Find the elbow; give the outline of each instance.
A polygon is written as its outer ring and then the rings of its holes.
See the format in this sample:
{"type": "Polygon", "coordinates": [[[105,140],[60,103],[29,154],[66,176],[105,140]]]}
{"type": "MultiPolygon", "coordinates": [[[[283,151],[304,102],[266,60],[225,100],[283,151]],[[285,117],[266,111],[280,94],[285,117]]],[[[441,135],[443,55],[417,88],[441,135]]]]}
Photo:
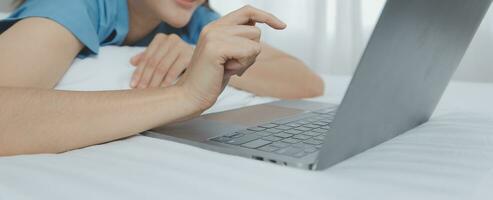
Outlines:
{"type": "Polygon", "coordinates": [[[325,87],[325,85],[323,79],[317,75],[314,74],[310,81],[307,81],[307,84],[305,88],[305,97],[303,98],[311,98],[318,97],[324,95],[325,87]]]}
{"type": "Polygon", "coordinates": [[[290,95],[284,95],[280,97],[283,99],[298,99],[313,98],[318,97],[324,95],[325,87],[325,85],[323,79],[318,76],[319,75],[314,74],[307,78],[300,79],[300,81],[296,81],[291,84],[291,88],[289,94],[290,95]]]}

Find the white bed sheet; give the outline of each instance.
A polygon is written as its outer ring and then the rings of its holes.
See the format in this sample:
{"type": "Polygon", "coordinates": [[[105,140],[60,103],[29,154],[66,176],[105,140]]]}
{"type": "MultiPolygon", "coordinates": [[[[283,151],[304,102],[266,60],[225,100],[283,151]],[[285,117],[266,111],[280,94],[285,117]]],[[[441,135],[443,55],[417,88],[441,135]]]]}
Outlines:
{"type": "MultiPolygon", "coordinates": [[[[324,171],[312,172],[278,166],[247,159],[207,151],[181,144],[139,136],[56,155],[31,155],[0,158],[0,199],[200,199],[399,199],[493,199],[493,106],[493,85],[485,84],[453,82],[449,87],[432,120],[424,125],[324,171]]],[[[128,83],[133,67],[128,64],[129,57],[142,49],[104,47],[99,57],[76,62],[59,85],[57,89],[82,90],[111,90],[128,88],[128,83]]],[[[258,97],[228,87],[215,106],[207,112],[212,112],[265,102],[275,99],[258,97]]],[[[347,77],[324,76],[327,87],[326,96],[314,100],[337,103],[341,98],[349,81],[347,77]]]]}

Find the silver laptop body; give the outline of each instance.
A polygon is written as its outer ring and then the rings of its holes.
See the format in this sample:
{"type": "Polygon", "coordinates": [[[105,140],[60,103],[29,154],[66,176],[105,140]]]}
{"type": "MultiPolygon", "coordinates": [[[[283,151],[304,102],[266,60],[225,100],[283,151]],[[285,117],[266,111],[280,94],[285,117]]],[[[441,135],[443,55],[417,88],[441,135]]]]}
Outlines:
{"type": "Polygon", "coordinates": [[[279,101],[222,112],[205,115],[185,122],[170,125],[142,133],[147,136],[179,142],[218,152],[246,157],[262,161],[311,170],[321,170],[375,146],[420,125],[429,119],[465,52],[490,5],[491,0],[388,0],[368,44],[342,102],[340,106],[308,101],[279,101]]]}

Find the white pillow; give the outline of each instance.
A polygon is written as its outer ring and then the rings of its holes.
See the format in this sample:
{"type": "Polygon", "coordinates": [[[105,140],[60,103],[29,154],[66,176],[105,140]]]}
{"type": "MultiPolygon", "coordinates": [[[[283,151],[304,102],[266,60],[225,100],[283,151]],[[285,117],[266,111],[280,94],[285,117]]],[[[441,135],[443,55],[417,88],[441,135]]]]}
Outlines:
{"type": "MultiPolygon", "coordinates": [[[[56,87],[57,90],[88,91],[123,90],[130,89],[129,85],[132,74],[135,69],[130,63],[131,57],[143,51],[145,48],[133,47],[122,47],[109,46],[101,48],[98,56],[91,57],[83,59],[76,59],[73,64],[56,87]]],[[[221,95],[216,103],[208,112],[215,112],[251,105],[268,102],[274,100],[273,98],[267,98],[257,97],[253,94],[235,89],[231,87],[227,87],[221,95]]]]}
{"type": "Polygon", "coordinates": [[[135,69],[129,62],[130,58],[135,55],[144,50],[144,48],[132,47],[121,47],[109,46],[100,48],[99,55],[90,57],[83,59],[76,59],[65,75],[59,83],[56,89],[63,90],[88,91],[120,90],[126,89],[130,89],[129,84],[132,74],[135,69]]]}

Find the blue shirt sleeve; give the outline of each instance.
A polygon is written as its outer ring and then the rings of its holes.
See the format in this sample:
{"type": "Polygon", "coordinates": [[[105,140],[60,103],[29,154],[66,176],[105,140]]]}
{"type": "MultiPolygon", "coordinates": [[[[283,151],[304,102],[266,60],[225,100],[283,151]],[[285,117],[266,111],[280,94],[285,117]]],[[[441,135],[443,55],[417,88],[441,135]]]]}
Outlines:
{"type": "Polygon", "coordinates": [[[31,17],[40,17],[52,20],[61,25],[71,32],[85,47],[80,53],[78,57],[85,57],[93,54],[97,54],[101,45],[118,44],[122,44],[128,31],[128,14],[126,1],[116,0],[28,0],[12,13],[7,19],[0,21],[0,33],[5,31],[16,22],[23,19],[31,17]],[[119,14],[120,10],[124,13],[119,14]]]}

